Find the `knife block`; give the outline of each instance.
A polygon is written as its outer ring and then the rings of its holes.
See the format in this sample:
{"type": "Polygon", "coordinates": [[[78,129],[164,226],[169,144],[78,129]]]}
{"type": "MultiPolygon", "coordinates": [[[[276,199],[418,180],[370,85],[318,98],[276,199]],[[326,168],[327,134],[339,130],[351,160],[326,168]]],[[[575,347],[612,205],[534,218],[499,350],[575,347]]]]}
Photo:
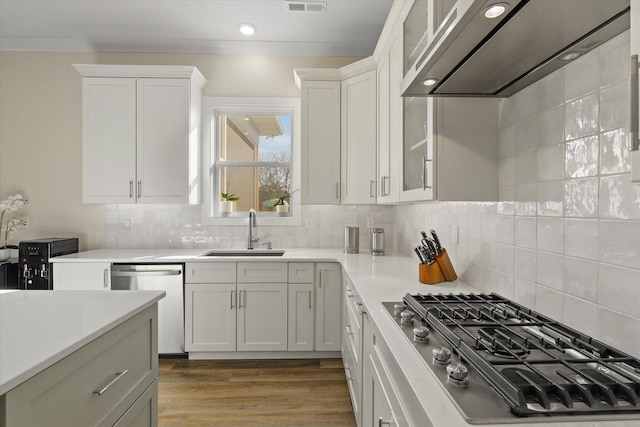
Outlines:
{"type": "Polygon", "coordinates": [[[441,268],[437,262],[430,264],[419,264],[419,280],[421,283],[430,285],[438,283],[445,281],[441,268]]]}
{"type": "Polygon", "coordinates": [[[452,264],[447,252],[445,248],[442,248],[440,252],[436,257],[436,262],[439,266],[446,281],[453,281],[457,280],[457,275],[452,264]]]}
{"type": "Polygon", "coordinates": [[[419,281],[422,283],[431,285],[445,281],[453,281],[457,280],[457,276],[450,259],[446,251],[443,247],[440,252],[436,257],[436,262],[429,264],[419,264],[419,281]]]}

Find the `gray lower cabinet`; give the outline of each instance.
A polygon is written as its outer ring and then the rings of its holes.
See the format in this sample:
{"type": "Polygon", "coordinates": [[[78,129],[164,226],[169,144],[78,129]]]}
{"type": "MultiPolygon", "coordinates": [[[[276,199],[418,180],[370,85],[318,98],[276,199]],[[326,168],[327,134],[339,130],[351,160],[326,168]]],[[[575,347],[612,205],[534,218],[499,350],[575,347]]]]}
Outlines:
{"type": "Polygon", "coordinates": [[[1,417],[0,426],[31,426],[66,427],[74,425],[83,426],[157,426],[157,384],[158,370],[157,347],[157,304],[137,314],[8,392],[0,398],[1,417]]]}

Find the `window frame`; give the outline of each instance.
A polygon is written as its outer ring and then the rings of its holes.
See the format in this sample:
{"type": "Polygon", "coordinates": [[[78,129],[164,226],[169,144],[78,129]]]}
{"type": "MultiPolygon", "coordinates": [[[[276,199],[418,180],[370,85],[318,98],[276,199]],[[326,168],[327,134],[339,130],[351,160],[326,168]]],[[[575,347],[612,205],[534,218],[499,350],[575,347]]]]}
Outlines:
{"type": "MultiPolygon", "coordinates": [[[[263,98],[245,97],[202,97],[202,160],[201,164],[202,174],[202,223],[212,225],[246,225],[248,220],[248,210],[246,215],[225,217],[216,216],[219,210],[219,199],[212,196],[220,193],[219,172],[221,165],[216,155],[219,145],[215,132],[216,126],[215,121],[218,113],[227,114],[245,114],[253,112],[262,114],[269,113],[280,114],[285,113],[291,115],[291,190],[301,189],[301,134],[300,129],[301,121],[300,98],[290,98],[268,97],[263,98]]],[[[258,212],[258,225],[301,225],[301,199],[300,190],[289,200],[290,206],[290,216],[281,217],[271,213],[258,212]]],[[[246,162],[237,162],[232,165],[226,162],[221,162],[226,166],[244,166],[246,162]]],[[[270,162],[260,162],[265,166],[269,166],[270,162]]]]}

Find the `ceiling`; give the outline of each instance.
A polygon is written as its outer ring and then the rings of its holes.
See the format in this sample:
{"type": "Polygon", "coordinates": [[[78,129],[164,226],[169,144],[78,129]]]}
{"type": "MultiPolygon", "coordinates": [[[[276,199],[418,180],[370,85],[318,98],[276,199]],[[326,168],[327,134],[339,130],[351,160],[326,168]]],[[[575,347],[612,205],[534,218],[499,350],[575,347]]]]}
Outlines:
{"type": "Polygon", "coordinates": [[[372,54],[384,24],[393,0],[334,0],[312,1],[282,0],[0,0],[0,50],[53,51],[171,52],[194,53],[292,55],[317,56],[368,56],[372,54]],[[291,11],[289,3],[303,4],[304,8],[326,5],[325,12],[291,11]],[[248,21],[258,29],[250,38],[239,33],[238,24],[248,21]]]}

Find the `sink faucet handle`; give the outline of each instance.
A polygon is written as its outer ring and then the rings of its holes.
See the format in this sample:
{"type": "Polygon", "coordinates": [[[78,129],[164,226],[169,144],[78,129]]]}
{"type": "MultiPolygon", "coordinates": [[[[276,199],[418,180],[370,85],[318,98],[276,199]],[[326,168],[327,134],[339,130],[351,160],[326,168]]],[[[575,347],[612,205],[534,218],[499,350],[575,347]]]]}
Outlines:
{"type": "Polygon", "coordinates": [[[272,248],[272,242],[270,241],[266,241],[268,242],[261,243],[261,245],[266,245],[268,250],[271,250],[272,248]]]}

